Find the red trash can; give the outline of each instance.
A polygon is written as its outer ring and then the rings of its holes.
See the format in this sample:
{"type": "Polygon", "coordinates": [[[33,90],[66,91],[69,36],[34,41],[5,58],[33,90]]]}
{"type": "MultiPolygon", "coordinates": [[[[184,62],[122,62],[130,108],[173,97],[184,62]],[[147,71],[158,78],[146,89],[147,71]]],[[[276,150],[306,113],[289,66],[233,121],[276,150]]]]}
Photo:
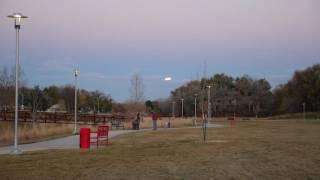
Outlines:
{"type": "Polygon", "coordinates": [[[82,149],[86,149],[90,148],[90,128],[81,128],[80,131],[80,148],[82,149]]]}

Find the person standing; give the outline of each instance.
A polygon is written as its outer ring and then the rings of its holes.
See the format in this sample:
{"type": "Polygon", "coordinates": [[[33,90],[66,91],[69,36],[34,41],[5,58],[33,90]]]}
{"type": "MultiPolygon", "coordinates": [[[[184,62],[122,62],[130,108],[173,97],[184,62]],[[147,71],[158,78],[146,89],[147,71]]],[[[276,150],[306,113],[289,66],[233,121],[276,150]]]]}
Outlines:
{"type": "Polygon", "coordinates": [[[157,130],[157,126],[158,114],[157,113],[153,111],[152,114],[153,128],[153,130],[157,130]]]}
{"type": "Polygon", "coordinates": [[[136,129],[139,130],[140,126],[140,114],[138,111],[136,118],[136,129]]]}
{"type": "Polygon", "coordinates": [[[135,130],[139,130],[140,120],[140,113],[139,112],[135,115],[137,116],[133,119],[132,124],[132,129],[135,130]]]}

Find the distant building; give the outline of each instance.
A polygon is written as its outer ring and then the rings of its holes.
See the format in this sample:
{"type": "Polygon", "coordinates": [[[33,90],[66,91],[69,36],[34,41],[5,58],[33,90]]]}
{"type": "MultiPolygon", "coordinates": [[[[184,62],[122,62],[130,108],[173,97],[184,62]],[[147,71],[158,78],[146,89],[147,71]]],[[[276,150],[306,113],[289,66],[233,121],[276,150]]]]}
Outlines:
{"type": "Polygon", "coordinates": [[[66,112],[66,110],[64,106],[60,104],[55,104],[53,105],[44,112],[66,112]]]}

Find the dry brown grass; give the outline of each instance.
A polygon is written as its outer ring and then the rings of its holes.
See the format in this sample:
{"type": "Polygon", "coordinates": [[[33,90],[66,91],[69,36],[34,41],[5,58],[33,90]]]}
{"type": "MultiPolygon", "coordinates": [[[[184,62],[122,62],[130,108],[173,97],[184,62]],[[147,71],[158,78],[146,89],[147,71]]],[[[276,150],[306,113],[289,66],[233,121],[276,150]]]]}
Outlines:
{"type": "Polygon", "coordinates": [[[184,129],[167,129],[155,131],[133,133],[120,136],[111,140],[111,145],[90,151],[72,150],[47,151],[27,153],[19,156],[6,155],[0,157],[0,177],[4,179],[238,179],[242,180],[249,179],[279,179],[283,180],[292,179],[320,179],[320,122],[288,121],[253,121],[239,122],[231,127],[227,121],[220,121],[226,126],[222,128],[208,129],[208,143],[203,143],[201,139],[201,129],[188,128],[184,129]]]}
{"type": "MultiPolygon", "coordinates": [[[[28,143],[49,138],[71,134],[73,126],[70,124],[60,124],[46,123],[48,124],[42,123],[20,123],[19,121],[18,131],[19,143],[28,143]]],[[[13,144],[14,134],[14,122],[0,122],[0,146],[8,145],[13,144]]]]}
{"type": "MultiPolygon", "coordinates": [[[[169,121],[170,118],[171,127],[176,128],[191,126],[192,126],[192,124],[193,118],[177,118],[161,117],[157,122],[158,127],[161,128],[166,128],[169,121]]],[[[140,123],[140,128],[143,129],[148,129],[152,128],[152,122],[151,117],[144,117],[142,121],[140,123]]],[[[132,127],[132,122],[126,122],[125,124],[125,128],[127,129],[131,129],[132,127]]],[[[198,121],[200,121],[199,119],[198,121]]]]}

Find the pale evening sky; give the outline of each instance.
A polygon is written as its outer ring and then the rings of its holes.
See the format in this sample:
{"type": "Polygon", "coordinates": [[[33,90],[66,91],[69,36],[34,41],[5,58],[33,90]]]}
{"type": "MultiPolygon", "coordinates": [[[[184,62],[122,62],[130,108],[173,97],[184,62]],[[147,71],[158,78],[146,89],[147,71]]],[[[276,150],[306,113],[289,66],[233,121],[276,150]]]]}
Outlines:
{"type": "Polygon", "coordinates": [[[110,95],[117,101],[125,101],[129,96],[130,78],[132,74],[139,73],[143,79],[145,87],[145,99],[153,99],[169,96],[170,91],[182,84],[203,74],[205,61],[207,65],[207,74],[224,73],[234,76],[240,76],[246,74],[258,78],[265,78],[270,81],[273,86],[286,82],[292,75],[295,70],[304,68],[320,62],[320,1],[315,0],[160,0],[56,0],[0,0],[0,69],[4,66],[13,67],[15,58],[15,34],[13,26],[13,21],[5,16],[15,12],[20,12],[28,16],[28,19],[22,22],[21,37],[21,63],[29,86],[38,85],[42,86],[72,84],[74,80],[73,68],[80,68],[79,83],[80,87],[89,90],[98,89],[110,95]],[[169,75],[174,79],[170,82],[164,81],[163,78],[169,75]]]}

